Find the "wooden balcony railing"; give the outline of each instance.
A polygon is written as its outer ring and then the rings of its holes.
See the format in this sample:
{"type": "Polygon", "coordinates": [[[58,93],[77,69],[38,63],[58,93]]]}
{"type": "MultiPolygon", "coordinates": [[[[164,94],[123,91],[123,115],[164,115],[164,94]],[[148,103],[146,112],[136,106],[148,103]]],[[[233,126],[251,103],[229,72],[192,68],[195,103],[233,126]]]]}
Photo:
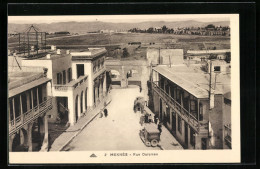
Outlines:
{"type": "Polygon", "coordinates": [[[14,133],[20,129],[20,128],[44,114],[50,110],[52,109],[52,98],[49,98],[49,99],[36,106],[28,111],[15,118],[15,120],[13,120],[9,121],[9,135],[13,134],[14,133]]]}
{"type": "Polygon", "coordinates": [[[154,82],[152,84],[154,91],[160,95],[162,99],[164,99],[166,103],[173,107],[176,112],[188,123],[189,123],[191,127],[197,131],[199,131],[200,127],[200,124],[197,119],[182,106],[167,93],[163,90],[154,82]]]}
{"type": "Polygon", "coordinates": [[[232,148],[232,144],[231,143],[232,139],[231,134],[231,124],[226,124],[228,125],[224,125],[224,138],[226,145],[230,148],[232,148]]]}
{"type": "Polygon", "coordinates": [[[76,80],[72,80],[72,81],[66,84],[55,84],[54,87],[55,90],[64,91],[66,91],[70,89],[74,89],[78,87],[87,80],[88,76],[86,74],[85,76],[81,76],[77,79],[76,80]]]}

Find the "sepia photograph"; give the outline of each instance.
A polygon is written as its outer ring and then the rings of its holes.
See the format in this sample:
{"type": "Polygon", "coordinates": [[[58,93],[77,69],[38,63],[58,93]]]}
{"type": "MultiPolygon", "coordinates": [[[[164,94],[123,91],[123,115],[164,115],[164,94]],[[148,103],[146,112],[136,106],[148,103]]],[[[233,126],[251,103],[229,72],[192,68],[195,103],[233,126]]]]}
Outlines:
{"type": "Polygon", "coordinates": [[[8,129],[9,133],[8,142],[9,160],[10,164],[21,163],[126,163],[133,162],[137,163],[180,162],[240,162],[239,60],[239,14],[201,14],[185,15],[169,14],[157,15],[150,15],[64,15],[42,16],[8,16],[8,129]],[[209,158],[213,156],[218,156],[218,158],[209,158]],[[189,158],[184,158],[189,154],[189,158]]]}

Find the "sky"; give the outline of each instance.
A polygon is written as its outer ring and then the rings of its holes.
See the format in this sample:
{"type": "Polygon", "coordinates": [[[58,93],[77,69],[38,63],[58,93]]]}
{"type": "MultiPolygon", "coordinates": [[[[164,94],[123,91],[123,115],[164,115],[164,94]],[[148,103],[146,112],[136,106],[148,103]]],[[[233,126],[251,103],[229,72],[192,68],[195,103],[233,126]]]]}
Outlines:
{"type": "Polygon", "coordinates": [[[208,22],[229,21],[229,16],[231,16],[232,15],[223,14],[199,15],[193,14],[195,15],[170,15],[166,14],[168,15],[77,15],[71,16],[73,15],[65,16],[67,15],[59,16],[8,16],[8,23],[22,23],[26,24],[33,23],[44,23],[63,22],[67,22],[71,21],[80,22],[90,22],[99,21],[103,22],[124,23],[132,23],[136,22],[153,21],[177,21],[194,20],[204,22],[208,22]]]}

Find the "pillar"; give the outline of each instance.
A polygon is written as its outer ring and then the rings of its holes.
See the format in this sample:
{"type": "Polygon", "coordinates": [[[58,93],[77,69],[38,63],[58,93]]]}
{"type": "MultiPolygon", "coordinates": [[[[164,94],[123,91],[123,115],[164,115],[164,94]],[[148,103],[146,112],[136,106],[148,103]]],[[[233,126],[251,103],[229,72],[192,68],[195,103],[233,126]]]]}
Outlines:
{"type": "Polygon", "coordinates": [[[73,98],[73,94],[71,92],[70,95],[68,97],[68,107],[69,111],[68,114],[69,118],[68,119],[70,126],[73,126],[75,122],[75,117],[76,119],[75,114],[75,105],[76,107],[75,102],[75,98],[73,98]]]}
{"type": "Polygon", "coordinates": [[[46,115],[42,118],[44,118],[44,137],[41,149],[40,151],[48,151],[49,144],[48,139],[48,122],[47,115],[46,115]]]}
{"type": "Polygon", "coordinates": [[[28,124],[28,151],[31,152],[33,151],[32,146],[32,130],[33,122],[32,122],[28,124]]]}
{"type": "Polygon", "coordinates": [[[9,152],[12,152],[12,146],[14,137],[14,133],[13,135],[9,136],[9,141],[8,139],[9,143],[9,152]]]}

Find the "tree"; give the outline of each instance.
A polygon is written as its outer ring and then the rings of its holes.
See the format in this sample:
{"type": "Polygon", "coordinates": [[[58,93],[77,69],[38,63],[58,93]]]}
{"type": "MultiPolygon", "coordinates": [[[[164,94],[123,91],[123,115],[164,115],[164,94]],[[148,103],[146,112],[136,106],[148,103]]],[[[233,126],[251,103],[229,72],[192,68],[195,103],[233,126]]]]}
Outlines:
{"type": "Polygon", "coordinates": [[[231,53],[230,52],[226,52],[225,57],[226,55],[225,60],[227,63],[230,63],[231,59],[231,53]]]}
{"type": "Polygon", "coordinates": [[[149,28],[148,28],[147,32],[149,33],[153,33],[154,29],[155,28],[151,27],[149,28]]]}
{"type": "Polygon", "coordinates": [[[215,26],[212,24],[210,24],[205,27],[207,29],[214,28],[215,30],[215,26]]]}
{"type": "Polygon", "coordinates": [[[162,28],[163,33],[167,33],[165,32],[169,29],[164,25],[162,28]]]}
{"type": "Polygon", "coordinates": [[[130,54],[129,53],[127,49],[128,48],[123,48],[123,54],[122,58],[130,57],[129,56],[130,54]]]}

